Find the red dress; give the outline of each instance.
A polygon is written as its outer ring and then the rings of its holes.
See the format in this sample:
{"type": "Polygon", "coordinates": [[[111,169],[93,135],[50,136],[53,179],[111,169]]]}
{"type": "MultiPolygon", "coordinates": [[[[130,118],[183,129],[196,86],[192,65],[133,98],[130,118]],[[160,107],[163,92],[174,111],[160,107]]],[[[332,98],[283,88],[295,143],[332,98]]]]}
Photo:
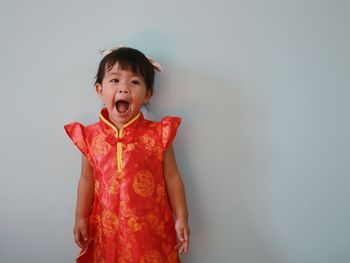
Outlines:
{"type": "Polygon", "coordinates": [[[91,212],[89,216],[89,232],[93,239],[87,248],[81,252],[77,259],[78,263],[125,263],[129,262],[146,263],[180,263],[177,251],[174,248],[177,242],[172,210],[168,198],[163,175],[163,166],[164,152],[174,139],[176,135],[177,129],[181,122],[181,118],[166,116],[160,122],[156,122],[144,119],[142,112],[119,130],[109,121],[107,109],[105,108],[101,110],[99,122],[85,127],[81,124],[76,122],[65,125],[65,130],[74,143],[87,158],[93,169],[95,183],[94,190],[94,199],[91,212]]]}

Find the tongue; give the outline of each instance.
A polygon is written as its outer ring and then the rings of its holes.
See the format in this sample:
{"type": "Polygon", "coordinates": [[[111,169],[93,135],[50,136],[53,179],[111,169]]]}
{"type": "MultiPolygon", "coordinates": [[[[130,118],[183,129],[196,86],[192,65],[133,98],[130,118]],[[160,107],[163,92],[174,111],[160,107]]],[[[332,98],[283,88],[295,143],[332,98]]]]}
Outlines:
{"type": "Polygon", "coordinates": [[[116,104],[116,108],[119,113],[124,113],[128,110],[129,106],[129,103],[126,101],[118,101],[116,104]]]}

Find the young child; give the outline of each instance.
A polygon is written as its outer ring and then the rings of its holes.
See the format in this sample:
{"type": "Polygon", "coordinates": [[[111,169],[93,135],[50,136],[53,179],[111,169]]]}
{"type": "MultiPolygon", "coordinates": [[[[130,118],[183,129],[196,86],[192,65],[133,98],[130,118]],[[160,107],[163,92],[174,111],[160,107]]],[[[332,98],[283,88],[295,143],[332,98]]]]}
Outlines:
{"type": "Polygon", "coordinates": [[[81,247],[81,252],[77,259],[78,263],[90,263],[94,262],[115,263],[135,262],[139,263],[162,262],[179,262],[179,254],[188,251],[190,230],[188,224],[188,215],[183,182],[177,167],[172,144],[182,118],[166,116],[159,122],[146,120],[140,110],[141,106],[148,104],[152,96],[155,71],[161,71],[161,66],[136,49],[125,47],[121,47],[104,51],[97,73],[95,85],[96,91],[105,106],[99,114],[100,122],[87,126],[75,122],[65,125],[65,129],[70,138],[82,153],[82,169],[78,189],[74,235],[76,244],[81,247]]]}

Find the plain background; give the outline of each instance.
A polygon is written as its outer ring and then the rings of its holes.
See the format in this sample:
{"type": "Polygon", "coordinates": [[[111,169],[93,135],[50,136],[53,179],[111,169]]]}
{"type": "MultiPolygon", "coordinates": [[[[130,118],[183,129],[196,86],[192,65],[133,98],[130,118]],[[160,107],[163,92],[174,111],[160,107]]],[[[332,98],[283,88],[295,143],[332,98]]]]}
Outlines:
{"type": "Polygon", "coordinates": [[[1,142],[0,225],[0,261],[4,263],[33,262],[73,262],[78,252],[72,237],[77,182],[79,177],[81,155],[64,133],[63,124],[77,120],[86,124],[97,121],[101,104],[95,94],[93,83],[100,57],[98,50],[123,44],[138,48],[161,63],[166,71],[156,77],[156,91],[148,116],[157,120],[168,114],[184,117],[174,145],[178,161],[186,186],[192,234],[189,254],[182,257],[184,263],[309,263],[350,262],[350,193],[350,132],[349,115],[350,35],[350,3],[345,0],[311,0],[277,1],[273,0],[163,1],[35,1],[1,0],[0,5],[1,142]]]}

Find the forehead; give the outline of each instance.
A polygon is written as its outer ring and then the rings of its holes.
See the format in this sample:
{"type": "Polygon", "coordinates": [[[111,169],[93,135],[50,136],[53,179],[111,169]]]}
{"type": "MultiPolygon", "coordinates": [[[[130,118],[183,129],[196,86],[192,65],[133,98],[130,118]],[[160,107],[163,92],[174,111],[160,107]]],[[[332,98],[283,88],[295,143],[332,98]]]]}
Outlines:
{"type": "Polygon", "coordinates": [[[114,66],[109,69],[106,67],[106,76],[113,75],[119,75],[126,74],[128,75],[142,77],[138,69],[136,70],[138,71],[134,72],[133,73],[132,66],[127,64],[121,65],[117,62],[113,65],[114,66]]]}

